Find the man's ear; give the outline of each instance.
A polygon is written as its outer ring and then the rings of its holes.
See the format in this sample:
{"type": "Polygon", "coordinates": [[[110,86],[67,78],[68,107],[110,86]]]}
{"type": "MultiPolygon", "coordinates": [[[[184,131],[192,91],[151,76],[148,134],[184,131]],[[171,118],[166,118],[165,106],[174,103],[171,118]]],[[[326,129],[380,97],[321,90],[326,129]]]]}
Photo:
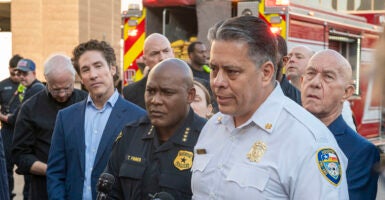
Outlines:
{"type": "Polygon", "coordinates": [[[343,101],[347,100],[347,99],[353,95],[355,88],[352,84],[350,84],[346,86],[343,97],[343,101]]]}
{"type": "Polygon", "coordinates": [[[263,74],[263,75],[262,79],[264,83],[266,83],[270,84],[273,78],[275,81],[274,70],[274,64],[270,61],[268,61],[263,64],[262,64],[260,68],[263,74]]]}
{"type": "Polygon", "coordinates": [[[115,66],[111,66],[111,74],[114,76],[115,75],[117,71],[117,67],[115,66]]]}
{"type": "Polygon", "coordinates": [[[188,91],[188,95],[187,99],[188,97],[187,101],[189,105],[190,104],[194,101],[196,93],[196,91],[195,87],[191,87],[188,91]]]}

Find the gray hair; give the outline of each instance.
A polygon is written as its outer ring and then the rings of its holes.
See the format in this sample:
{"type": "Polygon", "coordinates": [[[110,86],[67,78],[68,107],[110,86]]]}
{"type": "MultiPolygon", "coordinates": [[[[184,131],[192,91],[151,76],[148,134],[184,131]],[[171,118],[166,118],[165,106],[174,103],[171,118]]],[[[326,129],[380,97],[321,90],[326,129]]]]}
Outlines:
{"type": "Polygon", "coordinates": [[[276,70],[277,48],[276,36],[271,32],[269,27],[262,19],[252,16],[242,16],[228,19],[224,21],[219,22],[211,28],[208,33],[208,39],[211,43],[216,40],[231,41],[238,41],[243,42],[247,44],[249,48],[249,52],[248,52],[250,59],[254,61],[258,67],[267,61],[271,61],[274,65],[275,72],[276,70]]]}
{"type": "Polygon", "coordinates": [[[70,72],[73,76],[74,81],[75,79],[76,72],[73,65],[72,64],[70,57],[67,56],[63,54],[53,54],[47,59],[44,65],[44,76],[48,77],[53,73],[57,72],[58,70],[62,71],[66,71],[70,72]]]}

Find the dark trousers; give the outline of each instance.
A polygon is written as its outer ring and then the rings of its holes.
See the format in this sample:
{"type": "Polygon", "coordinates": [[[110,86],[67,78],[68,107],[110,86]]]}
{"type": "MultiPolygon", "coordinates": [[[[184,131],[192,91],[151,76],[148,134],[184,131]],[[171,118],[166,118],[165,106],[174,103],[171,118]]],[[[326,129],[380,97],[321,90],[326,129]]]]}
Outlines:
{"type": "Polygon", "coordinates": [[[23,200],[27,200],[31,199],[30,196],[30,190],[31,175],[24,175],[24,181],[23,196],[23,200]]]}
{"type": "MultiPolygon", "coordinates": [[[[11,200],[16,195],[13,193],[14,187],[14,178],[13,174],[14,164],[12,160],[12,153],[11,155],[12,148],[13,132],[13,128],[10,128],[6,126],[5,126],[1,128],[1,133],[3,140],[4,150],[6,162],[6,166],[8,178],[8,182],[10,197],[11,200]]],[[[24,175],[24,179],[23,198],[25,200],[27,200],[29,195],[30,181],[30,175],[24,175]]]]}
{"type": "Polygon", "coordinates": [[[0,135],[0,199],[5,200],[9,200],[9,193],[8,188],[9,190],[8,183],[8,178],[6,168],[5,156],[4,153],[3,142],[1,134],[0,135]]]}
{"type": "Polygon", "coordinates": [[[2,126],[1,134],[3,139],[3,143],[4,151],[5,155],[6,165],[8,180],[9,191],[11,199],[14,195],[13,194],[14,184],[13,169],[14,165],[12,159],[11,151],[12,149],[13,129],[5,126],[3,128],[2,126]]]}

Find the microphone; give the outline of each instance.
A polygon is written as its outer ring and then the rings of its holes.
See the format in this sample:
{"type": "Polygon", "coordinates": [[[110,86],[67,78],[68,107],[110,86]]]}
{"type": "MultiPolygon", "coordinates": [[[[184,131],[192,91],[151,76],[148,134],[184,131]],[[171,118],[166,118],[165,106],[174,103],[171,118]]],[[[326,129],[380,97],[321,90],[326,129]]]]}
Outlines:
{"type": "Polygon", "coordinates": [[[160,193],[156,193],[153,195],[149,195],[151,198],[151,200],[175,200],[175,198],[170,194],[166,192],[158,192],[160,193]]]}
{"type": "Polygon", "coordinates": [[[99,178],[98,182],[96,186],[98,188],[96,188],[98,192],[96,200],[107,200],[108,194],[111,192],[113,184],[114,184],[115,180],[114,176],[108,173],[102,173],[100,177],[99,178]]]}

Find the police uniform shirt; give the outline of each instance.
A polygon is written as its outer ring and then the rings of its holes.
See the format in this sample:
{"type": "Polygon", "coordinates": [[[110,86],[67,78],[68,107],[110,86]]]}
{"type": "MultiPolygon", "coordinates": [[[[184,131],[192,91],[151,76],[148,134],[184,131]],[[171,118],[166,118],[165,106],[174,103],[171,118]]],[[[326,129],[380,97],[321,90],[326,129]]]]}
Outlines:
{"type": "Polygon", "coordinates": [[[192,170],[192,183],[193,199],[240,199],[244,200],[251,199],[337,199],[341,200],[348,199],[348,193],[345,173],[347,164],[347,159],[338,146],[335,139],[325,125],[293,101],[285,97],[278,83],[276,88],[247,122],[235,129],[232,116],[219,113],[213,116],[203,128],[194,151],[194,160],[192,170]]]}
{"type": "MultiPolygon", "coordinates": [[[[11,103],[12,104],[8,105],[9,104],[12,97],[15,93],[18,87],[19,83],[15,82],[14,82],[9,78],[7,78],[0,82],[0,102],[1,112],[4,114],[12,113],[19,105],[20,103],[19,99],[16,97],[14,99],[11,103]],[[7,112],[7,108],[9,105],[9,109],[7,112]]],[[[2,126],[8,126],[8,124],[2,122],[2,126]]]]}
{"type": "Polygon", "coordinates": [[[133,123],[127,125],[117,139],[117,141],[114,145],[109,162],[108,162],[106,171],[115,177],[115,183],[109,198],[114,199],[136,200],[145,199],[150,199],[150,195],[160,192],[166,192],[172,195],[176,199],[191,199],[192,194],[191,189],[191,170],[193,155],[193,149],[202,128],[206,120],[198,116],[191,109],[184,123],[170,138],[169,140],[162,143],[158,140],[155,129],[151,124],[147,116],[133,123]]]}

